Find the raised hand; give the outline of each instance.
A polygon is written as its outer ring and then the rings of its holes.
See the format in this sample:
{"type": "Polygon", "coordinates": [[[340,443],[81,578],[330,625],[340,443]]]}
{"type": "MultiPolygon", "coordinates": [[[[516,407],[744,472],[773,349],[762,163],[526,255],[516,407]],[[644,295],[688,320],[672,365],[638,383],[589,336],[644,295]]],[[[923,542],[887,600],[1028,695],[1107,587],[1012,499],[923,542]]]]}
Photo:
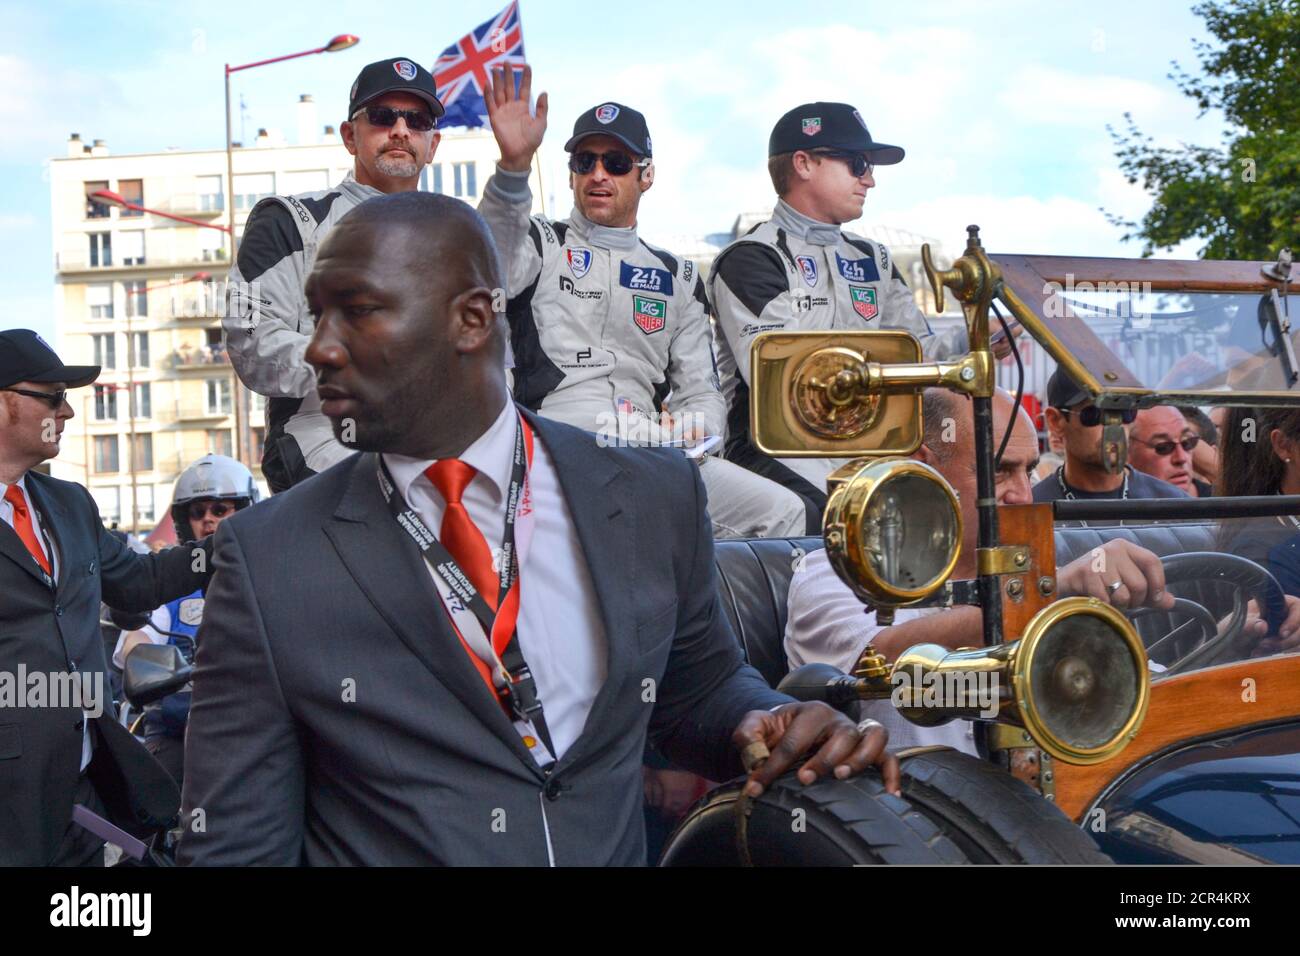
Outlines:
{"type": "Polygon", "coordinates": [[[531,66],[522,66],[522,80],[516,93],[514,78],[515,66],[504,64],[493,68],[484,96],[493,133],[500,150],[500,166],[509,171],[523,172],[529,169],[534,155],[541,143],[547,126],[548,97],[545,92],[538,95],[535,113],[531,107],[531,66]]]}

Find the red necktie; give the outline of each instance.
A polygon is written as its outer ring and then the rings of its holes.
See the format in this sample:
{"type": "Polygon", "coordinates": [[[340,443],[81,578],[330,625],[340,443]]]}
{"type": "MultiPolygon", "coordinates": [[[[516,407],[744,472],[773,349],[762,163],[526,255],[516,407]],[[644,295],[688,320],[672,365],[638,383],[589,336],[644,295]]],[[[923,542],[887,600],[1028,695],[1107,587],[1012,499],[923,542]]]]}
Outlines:
{"type": "MultiPolygon", "coordinates": [[[[499,576],[493,569],[491,552],[486,541],[462,502],[462,494],[477,471],[472,466],[458,459],[445,459],[433,463],[424,473],[444,499],[446,505],[438,539],[494,612],[498,608],[499,576]]],[[[489,666],[471,648],[457,629],[457,634],[472,663],[494,697],[498,696],[489,666]]]]}
{"type": "Polygon", "coordinates": [[[16,484],[11,484],[6,491],[3,498],[12,505],[14,513],[13,522],[14,529],[33,557],[47,575],[52,575],[51,566],[39,543],[29,510],[21,488],[16,484]]]}

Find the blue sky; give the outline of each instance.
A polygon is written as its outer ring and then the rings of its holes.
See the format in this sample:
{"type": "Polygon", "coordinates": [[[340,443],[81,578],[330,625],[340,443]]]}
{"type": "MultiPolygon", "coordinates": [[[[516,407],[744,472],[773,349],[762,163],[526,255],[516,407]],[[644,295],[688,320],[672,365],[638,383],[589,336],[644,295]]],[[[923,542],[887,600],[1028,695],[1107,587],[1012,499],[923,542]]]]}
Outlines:
{"type": "MultiPolygon", "coordinates": [[[[967,222],[979,222],[990,250],[1136,256],[1097,208],[1138,216],[1147,199],[1119,175],[1105,125],[1119,124],[1126,109],[1160,142],[1217,142],[1221,125],[1213,115],[1202,118],[1166,77],[1171,59],[1194,67],[1192,40],[1205,34],[1187,2],[1055,2],[915,0],[905,3],[752,0],[642,4],[522,0],[525,41],[538,86],[551,94],[546,173],[562,214],[569,208],[558,152],[577,112],[610,98],[644,111],[655,142],[657,179],[642,205],[641,230],[652,241],[728,230],[737,213],[772,205],[764,166],[767,135],[776,116],[802,101],[833,98],[858,105],[877,139],[906,147],[905,163],[879,172],[863,221],[912,230],[959,249],[967,222]]],[[[293,136],[298,93],[314,94],[323,123],[341,121],[347,89],[361,65],[389,55],[407,55],[429,66],[443,47],[498,11],[505,0],[428,3],[323,2],[308,4],[151,2],[0,4],[5,31],[0,50],[0,249],[7,314],[0,326],[27,325],[49,333],[53,279],[46,161],[63,154],[69,132],[106,140],[113,153],[220,147],[224,130],[222,67],[318,46],[335,33],[352,32],[363,39],[355,48],[238,74],[234,96],[244,95],[250,138],[258,127],[280,127],[293,136]]],[[[1176,251],[1194,256],[1195,242],[1176,251]]]]}

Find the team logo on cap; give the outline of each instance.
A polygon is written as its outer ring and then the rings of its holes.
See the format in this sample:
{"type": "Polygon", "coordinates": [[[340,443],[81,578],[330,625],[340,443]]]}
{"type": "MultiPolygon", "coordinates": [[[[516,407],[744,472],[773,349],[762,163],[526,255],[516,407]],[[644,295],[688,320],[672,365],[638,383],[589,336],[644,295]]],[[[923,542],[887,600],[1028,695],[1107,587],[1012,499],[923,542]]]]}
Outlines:
{"type": "Polygon", "coordinates": [[[859,111],[855,109],[851,112],[854,117],[865,130],[868,128],[864,120],[859,111]]]}
{"type": "Polygon", "coordinates": [[[876,290],[868,288],[863,288],[850,286],[851,297],[854,310],[866,320],[870,320],[878,316],[878,310],[876,290]]]}
{"type": "Polygon", "coordinates": [[[649,297],[633,295],[633,319],[636,325],[647,335],[660,331],[664,328],[666,319],[666,301],[649,297]]]}
{"type": "Polygon", "coordinates": [[[417,68],[415,64],[408,60],[402,60],[394,61],[393,66],[396,73],[404,80],[408,82],[413,80],[417,75],[417,68]]]}
{"type": "Polygon", "coordinates": [[[795,258],[805,283],[812,288],[817,284],[817,268],[815,260],[811,257],[802,255],[795,258]]]}
{"type": "Polygon", "coordinates": [[[566,249],[566,257],[569,268],[575,278],[581,279],[589,271],[592,261],[592,253],[589,249],[581,248],[566,249]]]}
{"type": "Polygon", "coordinates": [[[822,121],[820,117],[802,118],[802,131],[804,135],[811,136],[817,135],[822,130],[822,121]]]}
{"type": "Polygon", "coordinates": [[[595,113],[595,117],[601,124],[610,124],[620,113],[619,107],[613,104],[604,104],[596,109],[595,113]]]}

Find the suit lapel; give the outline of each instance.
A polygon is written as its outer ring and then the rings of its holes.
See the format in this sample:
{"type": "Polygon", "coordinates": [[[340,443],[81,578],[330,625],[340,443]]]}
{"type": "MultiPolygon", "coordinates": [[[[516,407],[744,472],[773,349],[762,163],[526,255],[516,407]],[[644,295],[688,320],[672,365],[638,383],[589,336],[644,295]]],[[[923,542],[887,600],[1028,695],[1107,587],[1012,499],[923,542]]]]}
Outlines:
{"type": "Polygon", "coordinates": [[[491,697],[452,628],[419,549],[392,516],[378,487],[376,454],[364,454],[356,457],[347,488],[333,515],[325,521],[324,530],[336,548],[338,556],[382,618],[426,668],[487,727],[503,740],[530,769],[541,775],[518,734],[500,706],[491,697]]]}
{"type": "Polygon", "coordinates": [[[610,458],[597,452],[589,434],[555,423],[523,411],[547,449],[559,479],[591,577],[608,644],[607,675],[589,713],[582,733],[560,762],[560,767],[579,762],[601,736],[619,732],[618,710],[626,705],[623,685],[636,658],[634,594],[628,584],[635,579],[636,544],[635,519],[628,475],[610,458]]]}
{"type": "MultiPolygon", "coordinates": [[[[0,553],[11,559],[43,586],[48,586],[39,567],[15,529],[0,520],[0,553]]],[[[61,507],[56,509],[52,506],[53,496],[41,496],[32,473],[28,473],[25,484],[32,504],[40,513],[41,524],[58,547],[60,542],[55,525],[66,519],[66,512],[61,507]]],[[[61,578],[66,572],[67,564],[60,552],[59,569],[61,578]]]]}
{"type": "Polygon", "coordinates": [[[61,588],[68,576],[70,567],[75,559],[69,552],[60,533],[60,528],[69,527],[70,518],[68,512],[56,494],[48,493],[53,490],[42,487],[29,476],[27,484],[33,503],[40,512],[43,525],[58,552],[58,577],[55,590],[61,588]]]}

